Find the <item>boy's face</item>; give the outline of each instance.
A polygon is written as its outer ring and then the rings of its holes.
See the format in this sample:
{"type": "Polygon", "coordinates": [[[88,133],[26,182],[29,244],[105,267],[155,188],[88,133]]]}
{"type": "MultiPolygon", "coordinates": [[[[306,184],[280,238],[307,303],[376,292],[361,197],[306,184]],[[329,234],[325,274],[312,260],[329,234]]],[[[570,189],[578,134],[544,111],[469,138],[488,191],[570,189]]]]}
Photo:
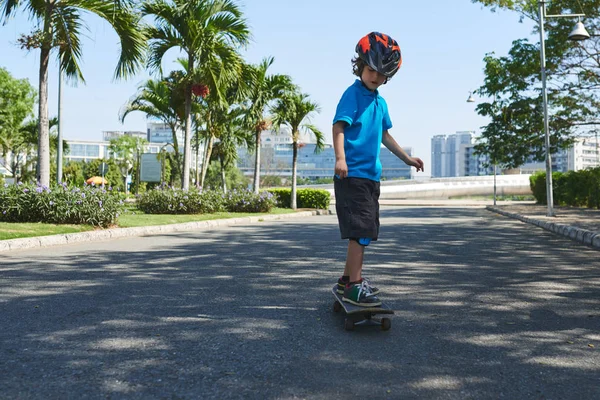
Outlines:
{"type": "Polygon", "coordinates": [[[384,83],[385,83],[387,78],[382,74],[376,71],[368,65],[364,67],[361,77],[363,83],[369,90],[373,91],[375,90],[384,83]]]}

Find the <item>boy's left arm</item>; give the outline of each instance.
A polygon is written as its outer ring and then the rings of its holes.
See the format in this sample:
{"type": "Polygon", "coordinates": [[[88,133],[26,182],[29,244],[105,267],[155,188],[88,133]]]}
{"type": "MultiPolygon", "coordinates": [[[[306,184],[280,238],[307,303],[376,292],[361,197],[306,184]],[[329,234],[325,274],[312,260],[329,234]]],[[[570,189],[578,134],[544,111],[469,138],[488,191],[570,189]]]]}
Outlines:
{"type": "Polygon", "coordinates": [[[419,171],[424,171],[424,165],[423,161],[419,158],[410,156],[402,149],[391,135],[388,130],[384,130],[382,138],[382,142],[389,150],[406,164],[414,167],[419,171]]]}

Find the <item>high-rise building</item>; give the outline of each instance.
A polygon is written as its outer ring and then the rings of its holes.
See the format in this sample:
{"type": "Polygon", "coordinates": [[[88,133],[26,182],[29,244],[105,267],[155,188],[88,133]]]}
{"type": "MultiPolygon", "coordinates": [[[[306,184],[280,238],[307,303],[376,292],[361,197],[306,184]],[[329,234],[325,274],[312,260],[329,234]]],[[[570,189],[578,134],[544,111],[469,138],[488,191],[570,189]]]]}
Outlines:
{"type": "Polygon", "coordinates": [[[470,131],[460,131],[452,135],[437,135],[433,137],[431,141],[432,163],[431,169],[432,173],[432,177],[449,177],[466,176],[469,172],[469,165],[470,161],[467,157],[467,148],[472,145],[472,141],[474,132],[470,131]]]}
{"type": "MultiPolygon", "coordinates": [[[[475,154],[474,144],[469,136],[471,132],[457,132],[457,135],[451,135],[447,136],[441,135],[434,136],[431,141],[432,155],[432,177],[472,176],[493,174],[493,165],[486,154],[475,154]]],[[[570,148],[560,150],[552,155],[552,171],[559,172],[575,171],[589,168],[600,167],[600,140],[596,137],[577,138],[570,148]]],[[[527,162],[518,168],[519,173],[530,174],[539,171],[545,171],[545,160],[536,160],[531,156],[527,162]]]]}

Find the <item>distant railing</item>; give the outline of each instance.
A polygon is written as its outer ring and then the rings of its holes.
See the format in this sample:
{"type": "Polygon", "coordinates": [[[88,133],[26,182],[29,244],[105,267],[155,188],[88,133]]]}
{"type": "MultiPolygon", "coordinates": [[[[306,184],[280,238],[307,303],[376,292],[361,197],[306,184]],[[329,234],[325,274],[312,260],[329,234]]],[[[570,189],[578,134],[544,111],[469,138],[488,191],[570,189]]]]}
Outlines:
{"type": "MultiPolygon", "coordinates": [[[[473,177],[433,178],[414,180],[381,181],[381,199],[447,198],[465,196],[483,196],[494,195],[494,176],[475,176],[473,177]]],[[[515,195],[532,195],[529,183],[529,173],[519,175],[500,175],[496,177],[496,192],[498,196],[515,195]]],[[[310,187],[328,190],[334,196],[333,184],[307,185],[302,187],[310,187]]]]}

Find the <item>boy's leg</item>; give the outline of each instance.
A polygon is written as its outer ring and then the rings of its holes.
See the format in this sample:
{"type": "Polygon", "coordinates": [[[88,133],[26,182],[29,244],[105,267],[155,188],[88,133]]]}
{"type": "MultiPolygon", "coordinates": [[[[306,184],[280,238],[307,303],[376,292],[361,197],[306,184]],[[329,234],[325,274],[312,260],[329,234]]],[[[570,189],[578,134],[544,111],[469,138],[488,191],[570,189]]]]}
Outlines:
{"type": "Polygon", "coordinates": [[[362,270],[364,255],[364,246],[360,244],[355,240],[349,240],[348,245],[346,263],[344,271],[344,275],[350,277],[349,282],[360,282],[362,275],[362,270]]]}

